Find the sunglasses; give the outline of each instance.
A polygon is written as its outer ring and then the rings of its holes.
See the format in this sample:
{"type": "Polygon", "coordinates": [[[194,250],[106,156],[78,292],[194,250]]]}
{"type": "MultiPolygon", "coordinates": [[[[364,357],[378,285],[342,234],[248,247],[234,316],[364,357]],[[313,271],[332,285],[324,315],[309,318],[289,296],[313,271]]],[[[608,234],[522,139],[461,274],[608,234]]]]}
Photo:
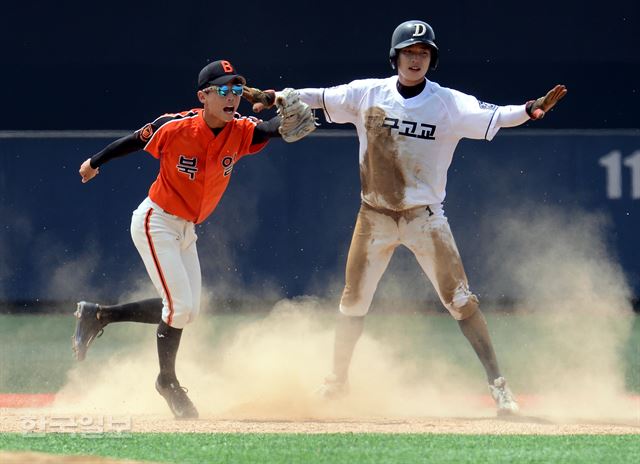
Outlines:
{"type": "Polygon", "coordinates": [[[230,87],[227,85],[218,86],[216,85],[210,87],[207,91],[210,89],[215,90],[219,96],[223,97],[227,96],[229,92],[236,96],[241,96],[243,92],[243,86],[239,84],[235,84],[230,87]]]}

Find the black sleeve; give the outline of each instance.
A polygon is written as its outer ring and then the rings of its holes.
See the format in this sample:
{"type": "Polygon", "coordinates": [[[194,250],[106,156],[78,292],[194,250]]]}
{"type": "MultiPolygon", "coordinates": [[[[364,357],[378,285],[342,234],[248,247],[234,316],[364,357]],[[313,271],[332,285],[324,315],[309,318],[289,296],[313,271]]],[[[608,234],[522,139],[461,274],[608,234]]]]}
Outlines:
{"type": "MultiPolygon", "coordinates": [[[[155,132],[167,122],[185,117],[185,115],[179,113],[175,114],[166,114],[147,124],[140,129],[126,136],[115,141],[110,144],[100,152],[91,157],[90,165],[94,169],[115,158],[121,157],[144,148],[155,132]]],[[[189,112],[186,116],[192,116],[196,113],[189,112]]]]}
{"type": "Polygon", "coordinates": [[[277,115],[271,119],[267,121],[262,121],[256,125],[253,133],[252,144],[257,144],[262,143],[271,138],[282,137],[278,130],[279,128],[281,119],[279,115],[277,115]]]}
{"type": "Polygon", "coordinates": [[[95,169],[101,166],[107,162],[115,158],[121,157],[144,148],[147,143],[139,137],[139,131],[137,131],[113,142],[96,154],[91,157],[90,162],[91,167],[95,169]]]}

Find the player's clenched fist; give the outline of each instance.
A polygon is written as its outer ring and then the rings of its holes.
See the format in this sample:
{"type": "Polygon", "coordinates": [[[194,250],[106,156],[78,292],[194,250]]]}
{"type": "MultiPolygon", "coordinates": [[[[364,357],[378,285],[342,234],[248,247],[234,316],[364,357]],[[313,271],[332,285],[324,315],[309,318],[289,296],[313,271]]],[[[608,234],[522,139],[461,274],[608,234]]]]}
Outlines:
{"type": "Polygon", "coordinates": [[[90,163],[90,158],[83,162],[79,169],[79,173],[82,178],[82,183],[86,183],[94,177],[99,173],[99,168],[93,168],[90,163]]]}
{"type": "Polygon", "coordinates": [[[543,118],[548,111],[556,105],[556,103],[566,95],[567,91],[566,87],[563,85],[557,85],[544,96],[533,101],[527,102],[526,107],[527,114],[533,119],[535,120],[543,118]]]}
{"type": "Polygon", "coordinates": [[[243,92],[242,96],[254,106],[252,108],[255,113],[258,113],[265,109],[269,109],[275,104],[276,96],[276,92],[273,90],[265,90],[265,91],[255,88],[249,87],[245,85],[243,88],[243,92]]]}

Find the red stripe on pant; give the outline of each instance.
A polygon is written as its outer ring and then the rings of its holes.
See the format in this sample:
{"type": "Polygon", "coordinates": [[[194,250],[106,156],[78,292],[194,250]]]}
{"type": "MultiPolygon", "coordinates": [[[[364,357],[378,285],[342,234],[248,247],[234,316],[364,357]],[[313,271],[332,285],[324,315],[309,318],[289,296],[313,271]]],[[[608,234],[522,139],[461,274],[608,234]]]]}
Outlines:
{"type": "Polygon", "coordinates": [[[161,281],[162,286],[164,290],[168,301],[169,313],[167,321],[167,325],[171,326],[172,321],[174,312],[173,303],[170,291],[163,274],[161,266],[155,250],[155,249],[151,235],[149,225],[150,219],[154,208],[150,208],[147,213],[145,219],[145,232],[152,256],[161,281]]]}

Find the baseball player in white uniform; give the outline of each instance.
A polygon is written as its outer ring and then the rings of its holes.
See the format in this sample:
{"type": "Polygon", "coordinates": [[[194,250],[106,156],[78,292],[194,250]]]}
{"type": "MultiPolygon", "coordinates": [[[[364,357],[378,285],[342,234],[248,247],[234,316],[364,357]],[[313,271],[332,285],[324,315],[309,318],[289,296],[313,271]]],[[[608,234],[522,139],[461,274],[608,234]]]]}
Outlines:
{"type": "Polygon", "coordinates": [[[346,282],[340,304],[340,314],[335,334],[333,370],[320,389],[320,394],[329,398],[344,395],[348,390],[348,370],[355,345],[363,330],[364,320],[379,282],[397,246],[403,245],[410,249],[435,288],[443,304],[456,320],[478,356],[486,372],[490,390],[500,415],[518,412],[518,405],[500,371],[485,319],[479,308],[478,298],[470,290],[459,253],[442,206],[445,196],[448,169],[458,142],[463,138],[491,140],[500,128],[518,126],[530,120],[542,118],[566,93],[565,86],[557,85],[543,97],[516,106],[498,106],[481,102],[474,97],[439,85],[425,78],[427,71],[437,67],[439,53],[433,29],[424,21],[412,20],[400,24],[391,36],[390,63],[398,74],[384,79],[365,79],[334,87],[299,90],[301,100],[314,108],[323,110],[328,122],[355,124],[360,144],[359,154],[362,202],[355,226],[346,266],[346,282]]]}

